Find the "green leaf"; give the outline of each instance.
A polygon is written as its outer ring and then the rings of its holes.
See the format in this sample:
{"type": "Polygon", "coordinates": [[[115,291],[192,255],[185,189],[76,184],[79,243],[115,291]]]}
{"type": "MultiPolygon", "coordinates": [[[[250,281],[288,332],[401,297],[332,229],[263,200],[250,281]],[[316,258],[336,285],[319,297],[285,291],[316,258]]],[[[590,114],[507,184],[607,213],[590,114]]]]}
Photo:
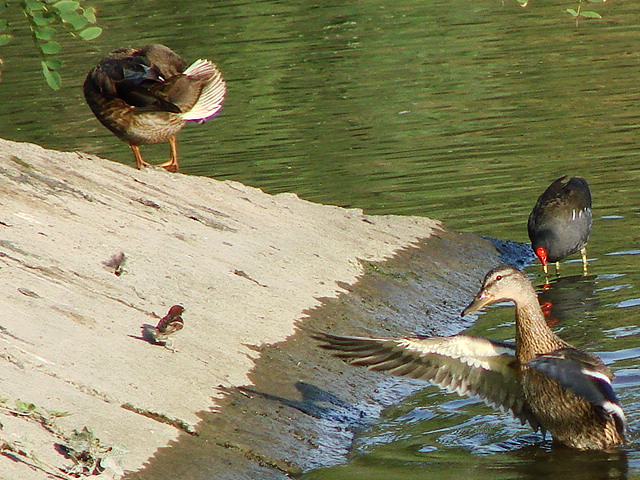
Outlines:
{"type": "Polygon", "coordinates": [[[11,41],[12,36],[7,34],[0,34],[0,46],[3,46],[7,44],[11,41]]]}
{"type": "Polygon", "coordinates": [[[80,32],[79,31],[79,36],[85,40],[89,41],[94,39],[101,35],[102,32],[102,28],[96,26],[92,26],[85,29],[80,32]]]}
{"type": "Polygon", "coordinates": [[[34,29],[35,37],[41,40],[49,40],[55,36],[56,32],[55,28],[51,27],[44,26],[39,28],[34,29]]]}
{"type": "Polygon", "coordinates": [[[61,1],[54,3],[52,6],[61,13],[69,12],[77,10],[80,7],[79,2],[70,0],[61,0],[61,1]]]}
{"type": "Polygon", "coordinates": [[[75,10],[70,12],[65,12],[60,15],[62,21],[71,25],[76,31],[80,30],[86,26],[89,22],[85,17],[79,14],[75,10]]]}
{"type": "Polygon", "coordinates": [[[17,412],[24,413],[29,413],[33,411],[37,408],[35,404],[27,402],[24,402],[20,400],[16,400],[15,402],[16,408],[15,408],[17,412]]]}
{"type": "Polygon", "coordinates": [[[50,41],[43,44],[39,45],[39,47],[43,54],[48,55],[54,54],[59,52],[61,48],[60,44],[54,41],[50,41]]]}
{"type": "Polygon", "coordinates": [[[59,59],[53,58],[49,59],[44,60],[49,70],[58,70],[62,67],[62,63],[59,59]]]}
{"type": "Polygon", "coordinates": [[[45,408],[45,410],[50,416],[59,418],[60,417],[64,417],[72,415],[70,412],[53,410],[46,410],[45,408]]]}
{"type": "Polygon", "coordinates": [[[566,8],[568,9],[563,10],[575,17],[578,16],[578,12],[575,10],[571,8],[566,8]]]}
{"type": "Polygon", "coordinates": [[[8,26],[8,21],[5,19],[0,18],[0,31],[5,30],[8,26]]]}
{"type": "Polygon", "coordinates": [[[90,8],[80,9],[82,10],[82,14],[89,22],[90,23],[95,24],[97,20],[95,13],[95,9],[92,7],[88,7],[90,8]]]}
{"type": "Polygon", "coordinates": [[[581,17],[590,18],[592,18],[599,19],[603,17],[598,13],[594,11],[583,11],[579,13],[581,17]]]}
{"type": "Polygon", "coordinates": [[[48,12],[32,12],[31,17],[33,21],[36,25],[41,26],[47,25],[55,20],[54,16],[48,12]]]}
{"type": "Polygon", "coordinates": [[[25,0],[24,3],[25,8],[30,11],[37,11],[42,10],[46,7],[45,6],[41,1],[37,0],[25,0]]]}
{"type": "Polygon", "coordinates": [[[58,90],[61,85],[61,77],[57,72],[49,70],[47,66],[46,62],[42,61],[41,63],[42,67],[42,71],[46,81],[49,86],[54,90],[58,90]]]}

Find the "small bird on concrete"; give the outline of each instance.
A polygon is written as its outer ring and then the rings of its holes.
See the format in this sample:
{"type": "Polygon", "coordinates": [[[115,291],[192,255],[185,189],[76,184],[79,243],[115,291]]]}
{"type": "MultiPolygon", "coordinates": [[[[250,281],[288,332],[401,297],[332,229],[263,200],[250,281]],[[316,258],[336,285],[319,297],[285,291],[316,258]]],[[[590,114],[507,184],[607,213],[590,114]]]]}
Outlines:
{"type": "Polygon", "coordinates": [[[109,258],[111,259],[102,262],[105,268],[113,273],[117,276],[121,276],[125,271],[125,267],[126,257],[123,251],[113,255],[109,258]]]}
{"type": "Polygon", "coordinates": [[[161,344],[170,349],[173,352],[177,351],[173,347],[173,339],[170,337],[184,328],[184,322],[181,316],[185,309],[180,305],[175,305],[170,308],[168,312],[158,323],[156,327],[149,326],[145,326],[145,337],[153,341],[154,343],[161,344]]]}

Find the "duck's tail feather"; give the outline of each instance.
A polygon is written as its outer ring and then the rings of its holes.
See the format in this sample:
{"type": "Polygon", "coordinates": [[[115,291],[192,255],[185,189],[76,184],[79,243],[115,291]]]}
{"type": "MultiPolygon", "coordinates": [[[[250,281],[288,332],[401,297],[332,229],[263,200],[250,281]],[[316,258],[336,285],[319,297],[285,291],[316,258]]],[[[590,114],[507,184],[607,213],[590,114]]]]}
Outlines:
{"type": "Polygon", "coordinates": [[[182,73],[188,77],[195,78],[201,78],[205,81],[200,95],[194,106],[188,111],[183,113],[182,116],[185,121],[195,121],[202,122],[218,113],[222,107],[226,92],[226,84],[221,73],[213,63],[207,60],[202,59],[198,59],[182,73]]]}

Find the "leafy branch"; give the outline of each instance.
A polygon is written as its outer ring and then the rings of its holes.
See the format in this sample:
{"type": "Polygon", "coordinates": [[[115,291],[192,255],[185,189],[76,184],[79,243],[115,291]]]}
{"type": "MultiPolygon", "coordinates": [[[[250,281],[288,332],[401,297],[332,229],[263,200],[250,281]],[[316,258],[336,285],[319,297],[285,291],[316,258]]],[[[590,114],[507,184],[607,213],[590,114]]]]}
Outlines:
{"type": "Polygon", "coordinates": [[[569,8],[563,10],[568,13],[574,17],[576,22],[576,26],[578,26],[579,20],[581,18],[599,19],[603,17],[597,12],[589,10],[582,10],[582,3],[603,3],[607,0],[579,0],[577,9],[569,8]]]}
{"type": "MultiPolygon", "coordinates": [[[[589,10],[582,10],[582,3],[603,3],[607,0],[578,0],[578,5],[577,9],[569,8],[564,9],[563,11],[570,14],[574,17],[576,22],[576,26],[578,26],[580,18],[599,19],[603,17],[597,12],[589,10]]],[[[520,6],[524,8],[528,6],[530,0],[516,0],[520,6]]]]}
{"type": "Polygon", "coordinates": [[[42,73],[48,85],[55,90],[59,89],[61,85],[61,78],[58,71],[62,66],[62,62],[56,57],[62,46],[55,39],[61,28],[74,37],[87,41],[97,38],[102,32],[101,28],[95,25],[97,21],[94,8],[82,6],[81,1],[69,0],[15,0],[10,1],[0,2],[0,46],[8,44],[14,36],[9,31],[10,24],[6,18],[2,18],[10,8],[19,8],[26,18],[33,42],[40,54],[42,73]]]}

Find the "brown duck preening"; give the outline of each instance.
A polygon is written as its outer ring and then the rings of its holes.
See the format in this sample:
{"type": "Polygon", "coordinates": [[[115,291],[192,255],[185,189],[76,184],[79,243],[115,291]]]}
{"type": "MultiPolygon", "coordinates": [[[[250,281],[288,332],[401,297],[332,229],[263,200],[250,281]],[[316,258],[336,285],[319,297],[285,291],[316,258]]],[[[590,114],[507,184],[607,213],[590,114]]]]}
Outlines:
{"type": "Polygon", "coordinates": [[[84,83],[84,94],[87,102],[97,119],[120,139],[128,143],[133,151],[138,169],[151,165],[143,160],[140,150],[140,145],[160,143],[168,140],[170,147],[170,156],[168,161],[158,166],[175,173],[179,168],[176,140],[175,136],[188,121],[202,122],[220,112],[226,91],[226,86],[221,74],[215,65],[207,60],[198,60],[190,66],[181,57],[164,45],[154,44],[139,48],[129,47],[116,50],[110,53],[89,72],[84,83]]]}
{"type": "Polygon", "coordinates": [[[626,434],[626,418],[611,385],[612,375],[597,356],[576,349],[555,335],[547,325],[532,285],[523,273],[510,267],[499,267],[486,274],[481,290],[470,305],[464,310],[463,315],[475,312],[496,301],[514,301],[516,309],[516,345],[463,335],[448,337],[385,339],[340,336],[323,333],[313,334],[323,347],[352,364],[365,366],[370,369],[429,381],[447,391],[469,396],[478,396],[489,405],[514,414],[523,424],[527,422],[536,430],[549,431],[556,441],[570,447],[583,450],[609,450],[625,442],[626,434]]]}

